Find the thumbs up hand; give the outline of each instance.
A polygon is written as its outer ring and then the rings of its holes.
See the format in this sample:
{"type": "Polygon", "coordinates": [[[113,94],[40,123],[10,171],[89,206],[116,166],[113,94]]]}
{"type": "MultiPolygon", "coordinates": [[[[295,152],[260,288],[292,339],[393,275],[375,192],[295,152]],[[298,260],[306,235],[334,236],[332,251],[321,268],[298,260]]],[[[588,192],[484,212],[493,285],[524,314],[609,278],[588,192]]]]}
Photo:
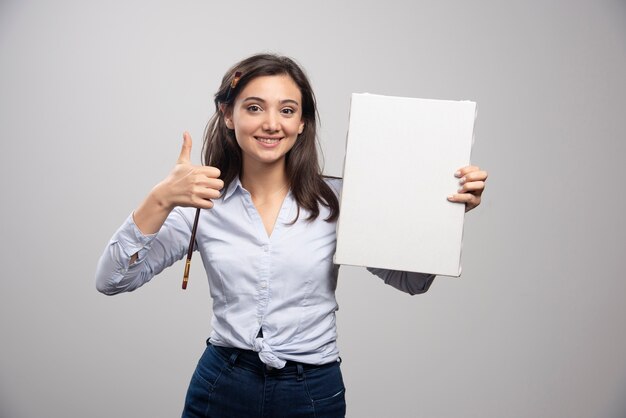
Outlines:
{"type": "Polygon", "coordinates": [[[159,196],[159,200],[169,211],[177,206],[183,206],[209,209],[213,207],[212,199],[220,198],[220,191],[224,185],[223,181],[218,178],[220,174],[220,170],[214,167],[206,166],[197,166],[191,164],[191,156],[192,140],[189,132],[184,132],[182,148],[176,164],[168,176],[160,183],[156,186],[153,192],[159,196]]]}

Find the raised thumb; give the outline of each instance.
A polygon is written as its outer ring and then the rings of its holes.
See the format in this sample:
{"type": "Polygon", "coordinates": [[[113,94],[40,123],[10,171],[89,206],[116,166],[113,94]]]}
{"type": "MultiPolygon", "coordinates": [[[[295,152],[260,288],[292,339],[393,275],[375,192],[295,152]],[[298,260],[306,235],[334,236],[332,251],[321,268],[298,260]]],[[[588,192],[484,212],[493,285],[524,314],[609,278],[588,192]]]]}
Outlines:
{"type": "Polygon", "coordinates": [[[192,141],[191,137],[189,133],[185,131],[183,134],[183,142],[180,154],[177,163],[181,164],[182,163],[190,163],[191,159],[191,155],[192,141]]]}

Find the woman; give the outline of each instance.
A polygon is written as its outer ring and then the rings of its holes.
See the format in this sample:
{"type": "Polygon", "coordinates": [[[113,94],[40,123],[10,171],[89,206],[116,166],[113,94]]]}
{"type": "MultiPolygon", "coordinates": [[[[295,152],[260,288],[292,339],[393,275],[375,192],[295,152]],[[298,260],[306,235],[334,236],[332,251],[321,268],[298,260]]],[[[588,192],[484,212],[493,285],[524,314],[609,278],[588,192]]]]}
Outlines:
{"type": "MultiPolygon", "coordinates": [[[[156,186],[116,233],[101,258],[97,273],[97,289],[106,294],[132,291],[184,256],[187,250],[196,208],[202,208],[195,244],[207,271],[213,303],[212,333],[191,380],[183,413],[183,417],[253,417],[257,416],[340,417],[345,415],[345,390],[341,375],[335,323],[337,266],[333,265],[336,222],[339,212],[338,197],[342,181],[322,177],[316,154],[316,103],[309,81],[299,66],[289,58],[264,54],[245,59],[228,70],[215,97],[216,112],[207,126],[204,145],[204,167],[190,164],[191,137],[185,132],[179,160],[168,177],[156,186]]],[[[487,173],[469,165],[456,173],[463,187],[449,200],[465,204],[468,211],[479,204],[487,173]]],[[[426,292],[434,275],[370,269],[387,283],[410,294],[426,292]]]]}

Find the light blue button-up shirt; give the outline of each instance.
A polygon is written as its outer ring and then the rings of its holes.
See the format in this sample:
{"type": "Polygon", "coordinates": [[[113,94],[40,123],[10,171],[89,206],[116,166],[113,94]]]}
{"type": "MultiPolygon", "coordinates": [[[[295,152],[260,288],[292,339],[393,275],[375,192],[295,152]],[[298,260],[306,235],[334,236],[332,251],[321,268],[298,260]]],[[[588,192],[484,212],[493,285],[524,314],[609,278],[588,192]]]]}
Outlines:
{"type": "MultiPolygon", "coordinates": [[[[332,264],[336,245],[336,223],[323,221],[329,214],[328,208],[321,206],[319,218],[306,222],[309,213],[302,209],[296,222],[297,205],[290,191],[284,200],[271,236],[267,234],[260,216],[247,192],[238,179],[233,181],[211,210],[202,210],[196,237],[196,249],[200,254],[207,273],[213,304],[211,343],[215,345],[241,348],[256,351],[263,362],[273,367],[282,368],[287,360],[311,364],[323,364],[337,360],[338,355],[335,313],[338,307],[335,296],[339,266],[332,264]]],[[[104,294],[114,294],[136,289],[166,268],[185,256],[190,239],[195,209],[178,207],[172,211],[157,234],[143,235],[134,223],[131,215],[114,235],[99,261],[96,274],[96,287],[104,294]],[[131,256],[137,252],[139,258],[129,266],[131,256]]],[[[414,294],[425,292],[433,281],[434,275],[377,269],[368,269],[387,283],[407,293],[414,294]]],[[[342,180],[328,178],[329,185],[339,194],[342,180]]]]}

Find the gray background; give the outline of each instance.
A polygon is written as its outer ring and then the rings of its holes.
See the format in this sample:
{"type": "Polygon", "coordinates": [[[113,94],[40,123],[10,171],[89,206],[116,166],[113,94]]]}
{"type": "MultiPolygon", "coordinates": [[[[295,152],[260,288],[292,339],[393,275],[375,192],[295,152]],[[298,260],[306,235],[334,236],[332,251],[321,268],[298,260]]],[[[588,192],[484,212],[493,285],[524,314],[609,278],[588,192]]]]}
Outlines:
{"type": "MultiPolygon", "coordinates": [[[[5,1],[0,2],[0,180],[2,186],[0,312],[0,416],[5,417],[172,417],[180,414],[188,381],[209,332],[210,301],[200,262],[194,264],[189,290],[179,290],[183,265],[177,264],[137,292],[109,298],[95,292],[94,265],[112,233],[155,183],[165,176],[178,156],[182,130],[189,130],[196,141],[193,152],[198,163],[201,134],[212,109],[211,98],[225,70],[238,59],[258,51],[275,51],[295,57],[308,70],[317,94],[322,121],[321,138],[328,174],[341,175],[350,92],[362,92],[431,98],[476,100],[479,111],[472,160],[491,172],[483,206],[466,217],[462,279],[438,278],[428,294],[412,298],[388,287],[362,269],[342,266],[338,291],[340,337],[350,417],[626,417],[626,283],[623,276],[625,116],[626,78],[626,4],[622,1],[480,1],[210,2],[163,2],[5,1]]],[[[394,138],[382,138],[391,147],[394,138]]]]}

